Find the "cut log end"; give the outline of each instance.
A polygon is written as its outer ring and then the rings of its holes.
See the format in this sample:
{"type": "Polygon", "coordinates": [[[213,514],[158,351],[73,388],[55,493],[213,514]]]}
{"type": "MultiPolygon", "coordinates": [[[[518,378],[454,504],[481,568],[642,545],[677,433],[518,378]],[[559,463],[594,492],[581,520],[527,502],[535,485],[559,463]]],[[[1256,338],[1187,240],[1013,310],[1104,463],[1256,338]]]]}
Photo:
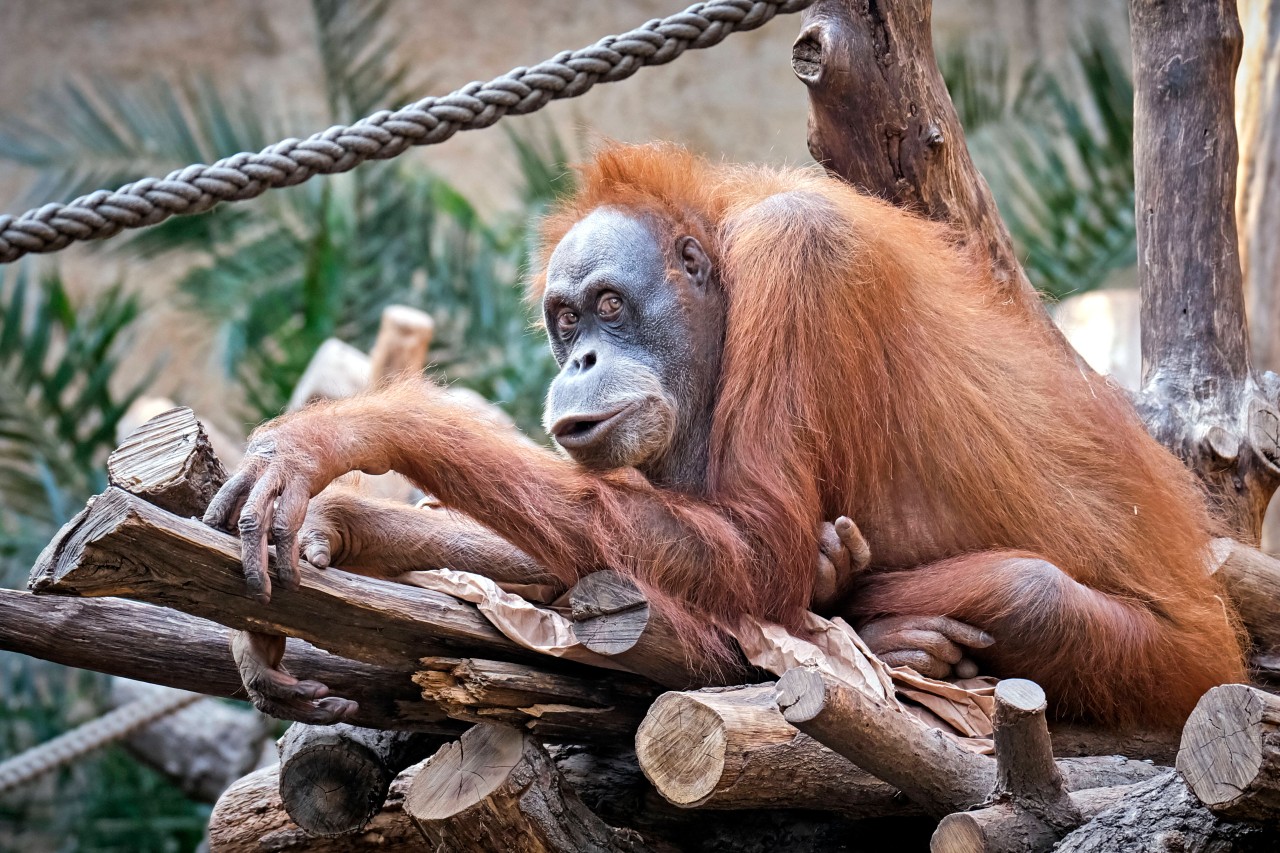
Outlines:
{"type": "Polygon", "coordinates": [[[583,578],[571,592],[570,603],[575,635],[588,648],[600,654],[617,655],[632,650],[650,625],[651,610],[646,596],[632,580],[616,572],[596,572],[583,578]]]}
{"type": "Polygon", "coordinates": [[[1185,725],[1176,766],[1197,798],[1219,816],[1240,820],[1274,820],[1280,816],[1280,698],[1242,684],[1229,684],[1213,688],[1200,701],[1185,725]]]}
{"type": "Polygon", "coordinates": [[[525,744],[525,736],[518,730],[504,726],[485,726],[472,732],[483,731],[483,736],[471,735],[443,747],[433,758],[410,791],[406,801],[406,810],[416,819],[422,821],[444,820],[482,802],[506,781],[521,759],[525,744]]]}
{"type": "Polygon", "coordinates": [[[685,694],[675,692],[662,695],[651,707],[636,735],[636,754],[645,775],[665,799],[678,806],[690,807],[698,805],[711,796],[724,776],[727,739],[724,722],[714,709],[685,694]],[[666,737],[670,732],[679,732],[680,738],[666,737]]]}
{"type": "Polygon", "coordinates": [[[813,719],[825,708],[826,698],[824,682],[820,674],[816,670],[796,668],[786,672],[777,684],[777,703],[785,719],[792,724],[804,723],[813,719]]]}
{"type": "Polygon", "coordinates": [[[280,788],[284,807],[292,820],[313,835],[332,836],[347,834],[364,826],[381,807],[393,775],[372,751],[359,745],[334,738],[332,744],[312,743],[306,752],[283,764],[280,777],[280,788]]]}

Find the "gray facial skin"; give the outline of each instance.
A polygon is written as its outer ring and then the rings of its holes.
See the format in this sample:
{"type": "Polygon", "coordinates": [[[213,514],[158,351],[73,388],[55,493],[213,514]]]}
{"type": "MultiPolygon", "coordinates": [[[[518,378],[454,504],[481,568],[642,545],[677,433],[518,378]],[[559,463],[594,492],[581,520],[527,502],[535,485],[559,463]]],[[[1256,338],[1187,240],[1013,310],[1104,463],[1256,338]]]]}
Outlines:
{"type": "Polygon", "coordinates": [[[705,252],[693,236],[661,239],[648,222],[617,209],[601,207],[575,225],[556,248],[549,261],[543,309],[551,347],[561,370],[550,387],[545,416],[546,429],[569,456],[592,471],[634,466],[656,485],[696,494],[705,489],[710,429],[723,344],[725,301],[705,252]]]}

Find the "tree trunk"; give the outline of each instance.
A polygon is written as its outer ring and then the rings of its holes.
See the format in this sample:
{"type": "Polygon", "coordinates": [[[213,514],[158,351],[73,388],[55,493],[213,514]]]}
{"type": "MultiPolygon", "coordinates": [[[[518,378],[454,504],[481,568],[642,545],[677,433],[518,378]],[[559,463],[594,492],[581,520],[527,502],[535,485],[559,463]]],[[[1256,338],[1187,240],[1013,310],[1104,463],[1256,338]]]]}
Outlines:
{"type": "Polygon", "coordinates": [[[1219,513],[1242,541],[1257,544],[1268,500],[1280,482],[1280,416],[1275,405],[1277,386],[1273,375],[1258,380],[1251,369],[1234,213],[1237,152],[1233,110],[1234,77],[1242,45],[1234,0],[1130,0],[1135,84],[1135,164],[1143,374],[1140,409],[1152,434],[1172,450],[1200,477],[1219,513]]]}

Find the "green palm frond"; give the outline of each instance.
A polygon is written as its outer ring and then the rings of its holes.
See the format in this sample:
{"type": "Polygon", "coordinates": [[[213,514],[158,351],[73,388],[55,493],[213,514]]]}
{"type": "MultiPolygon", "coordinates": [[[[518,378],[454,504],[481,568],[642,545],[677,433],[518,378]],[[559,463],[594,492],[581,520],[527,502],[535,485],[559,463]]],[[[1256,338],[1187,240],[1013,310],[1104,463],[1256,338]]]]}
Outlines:
{"type": "Polygon", "coordinates": [[[111,387],[118,375],[123,337],[138,314],[137,300],[113,286],[79,309],[74,307],[60,278],[52,273],[35,282],[30,266],[23,265],[0,281],[0,541],[14,557],[30,555],[31,540],[38,540],[73,514],[88,496],[105,486],[101,465],[115,442],[115,430],[121,416],[149,380],[148,376],[118,397],[111,387]]]}
{"type": "Polygon", "coordinates": [[[1007,62],[998,58],[999,50],[986,45],[980,52],[985,59],[946,62],[948,88],[960,94],[958,105],[978,126],[969,135],[974,158],[989,182],[1033,284],[1054,299],[1099,287],[1118,270],[1136,263],[1136,229],[1134,219],[1132,79],[1111,37],[1095,28],[1073,44],[1066,66],[1051,73],[1037,66],[1022,75],[1036,80],[1030,87],[1011,84],[1007,62]],[[994,91],[1022,91],[1026,95],[997,103],[994,91]]]}

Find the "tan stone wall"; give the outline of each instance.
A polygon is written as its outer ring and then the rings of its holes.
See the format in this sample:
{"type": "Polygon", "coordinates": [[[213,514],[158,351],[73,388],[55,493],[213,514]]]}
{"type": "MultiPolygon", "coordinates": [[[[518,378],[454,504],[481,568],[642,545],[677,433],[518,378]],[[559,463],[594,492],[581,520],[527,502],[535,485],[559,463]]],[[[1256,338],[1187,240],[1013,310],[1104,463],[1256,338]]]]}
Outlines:
{"type": "MultiPolygon", "coordinates": [[[[203,71],[228,84],[242,83],[280,93],[285,100],[280,112],[293,118],[287,132],[301,137],[323,126],[310,6],[303,0],[0,0],[0,112],[29,113],[42,92],[62,79],[146,80],[158,72],[203,71]]],[[[643,70],[629,81],[599,87],[581,98],[553,104],[539,116],[513,120],[512,125],[550,120],[566,138],[675,139],[716,157],[777,163],[808,163],[804,140],[807,98],[789,67],[790,45],[799,29],[798,15],[776,20],[760,31],[735,35],[713,50],[690,53],[668,66],[643,70]]],[[[685,0],[400,0],[393,12],[423,93],[440,92],[546,58],[561,49],[579,47],[681,7],[685,0]]],[[[1094,17],[1123,27],[1125,0],[936,0],[935,28],[942,43],[976,33],[1001,39],[1023,56],[1059,53],[1073,28],[1094,17]]],[[[444,144],[406,154],[432,166],[488,208],[501,207],[517,174],[502,131],[463,133],[444,144]]],[[[168,309],[148,313],[139,364],[167,351],[170,362],[156,389],[198,406],[218,407],[225,390],[207,379],[211,342],[197,329],[173,335],[178,316],[168,309]]],[[[161,294],[174,269],[101,259],[85,264],[81,253],[69,252],[67,268],[81,288],[120,275],[150,294],[161,294]]],[[[25,209],[25,176],[0,163],[0,211],[25,209]]]]}

